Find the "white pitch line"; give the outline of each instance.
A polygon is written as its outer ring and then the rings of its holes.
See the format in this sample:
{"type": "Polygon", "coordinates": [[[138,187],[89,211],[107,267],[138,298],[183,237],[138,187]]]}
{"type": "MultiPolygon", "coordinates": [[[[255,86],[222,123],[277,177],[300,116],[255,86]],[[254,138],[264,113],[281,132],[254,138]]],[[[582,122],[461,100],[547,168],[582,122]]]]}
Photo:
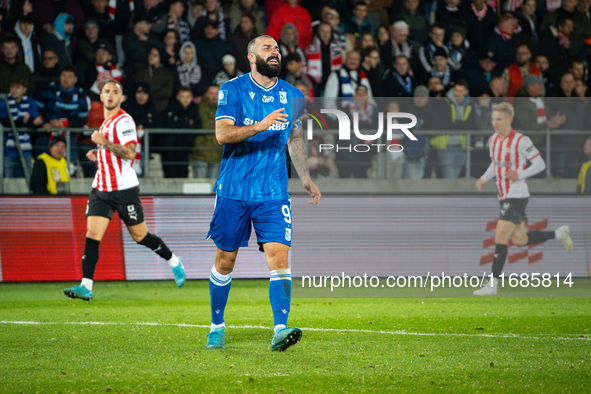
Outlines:
{"type": "MultiPolygon", "coordinates": [[[[540,336],[523,336],[519,334],[507,333],[509,334],[478,334],[456,333],[431,333],[409,332],[403,330],[397,331],[357,329],[314,328],[310,327],[300,327],[304,331],[327,332],[339,332],[362,333],[409,336],[441,336],[454,337],[499,338],[528,339],[539,340],[574,340],[591,341],[591,337],[580,334],[571,334],[573,337],[552,337],[551,334],[537,334],[540,336]]],[[[23,321],[6,321],[2,320],[0,324],[27,325],[126,325],[149,326],[167,326],[197,328],[210,328],[210,325],[187,324],[183,323],[176,324],[172,323],[141,322],[135,323],[103,322],[45,322],[23,321]]],[[[256,329],[271,330],[271,327],[267,327],[259,325],[228,325],[227,328],[242,329],[256,329]]]]}

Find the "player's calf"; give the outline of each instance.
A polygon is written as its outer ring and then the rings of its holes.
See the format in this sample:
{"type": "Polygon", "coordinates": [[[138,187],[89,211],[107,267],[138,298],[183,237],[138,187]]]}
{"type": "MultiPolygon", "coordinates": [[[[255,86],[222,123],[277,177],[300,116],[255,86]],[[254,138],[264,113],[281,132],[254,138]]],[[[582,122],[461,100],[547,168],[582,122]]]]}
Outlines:
{"type": "Polygon", "coordinates": [[[545,242],[552,239],[560,240],[568,251],[572,250],[572,241],[570,237],[570,229],[568,225],[563,225],[553,231],[538,231],[540,230],[532,231],[527,233],[528,239],[526,245],[533,245],[545,242]]]}
{"type": "Polygon", "coordinates": [[[142,240],[136,242],[141,245],[145,246],[149,248],[161,257],[166,260],[169,265],[172,269],[176,283],[179,288],[183,286],[186,280],[186,276],[184,267],[182,263],[182,260],[172,253],[168,247],[161,238],[149,232],[142,240]]]}
{"type": "Polygon", "coordinates": [[[485,295],[497,295],[497,284],[505,263],[507,255],[508,245],[506,244],[495,244],[495,252],[493,256],[493,260],[492,269],[493,278],[480,289],[473,292],[474,295],[482,296],[485,295]]]}

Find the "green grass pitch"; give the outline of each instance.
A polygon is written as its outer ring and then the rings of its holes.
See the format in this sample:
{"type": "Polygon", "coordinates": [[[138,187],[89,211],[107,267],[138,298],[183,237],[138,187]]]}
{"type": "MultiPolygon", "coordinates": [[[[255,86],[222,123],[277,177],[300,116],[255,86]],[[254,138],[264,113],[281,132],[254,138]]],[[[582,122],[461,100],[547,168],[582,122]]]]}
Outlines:
{"type": "Polygon", "coordinates": [[[591,298],[469,298],[293,299],[289,323],[303,328],[302,342],[283,353],[270,352],[272,317],[268,299],[268,280],[234,280],[226,313],[226,351],[205,349],[205,343],[210,319],[208,281],[190,281],[180,290],[171,282],[96,282],[93,302],[67,299],[61,292],[71,283],[23,284],[0,284],[0,393],[120,393],[254,393],[473,392],[591,393],[591,298]],[[18,324],[25,321],[45,324],[18,324]],[[71,324],[97,322],[110,324],[71,324]]]}

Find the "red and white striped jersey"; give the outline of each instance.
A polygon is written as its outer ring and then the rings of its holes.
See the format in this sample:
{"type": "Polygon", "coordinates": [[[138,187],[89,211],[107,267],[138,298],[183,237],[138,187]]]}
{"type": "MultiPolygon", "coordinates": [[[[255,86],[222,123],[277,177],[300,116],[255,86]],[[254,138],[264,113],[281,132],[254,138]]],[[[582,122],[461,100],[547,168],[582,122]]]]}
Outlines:
{"type": "MultiPolygon", "coordinates": [[[[139,182],[135,172],[132,167],[133,160],[123,159],[117,156],[112,152],[104,148],[104,146],[99,146],[97,155],[98,159],[97,163],[98,167],[92,187],[100,191],[107,192],[129,189],[139,185],[139,182]]],[[[99,131],[102,132],[107,140],[115,144],[125,146],[131,143],[137,143],[136,125],[131,116],[121,109],[117,114],[106,120],[102,124],[99,131]]]]}
{"type": "Polygon", "coordinates": [[[517,172],[526,168],[527,163],[541,154],[533,144],[530,138],[512,129],[510,133],[503,139],[495,132],[489,139],[489,144],[490,156],[494,166],[494,175],[496,179],[499,200],[504,200],[510,198],[527,198],[530,196],[526,180],[522,178],[512,183],[506,176],[506,171],[510,168],[517,172]]]}

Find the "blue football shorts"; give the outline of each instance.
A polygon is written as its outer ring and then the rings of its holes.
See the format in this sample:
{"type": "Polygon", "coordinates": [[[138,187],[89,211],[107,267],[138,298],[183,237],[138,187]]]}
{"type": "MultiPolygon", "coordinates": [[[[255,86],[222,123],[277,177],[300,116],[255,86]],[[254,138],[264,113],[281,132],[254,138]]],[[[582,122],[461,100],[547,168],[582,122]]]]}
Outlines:
{"type": "Polygon", "coordinates": [[[291,226],[291,212],[290,199],[261,202],[238,201],[217,196],[214,212],[207,238],[212,238],[217,247],[225,251],[232,251],[247,246],[253,226],[256,234],[260,252],[264,252],[263,244],[270,242],[280,243],[291,247],[291,226]]]}

